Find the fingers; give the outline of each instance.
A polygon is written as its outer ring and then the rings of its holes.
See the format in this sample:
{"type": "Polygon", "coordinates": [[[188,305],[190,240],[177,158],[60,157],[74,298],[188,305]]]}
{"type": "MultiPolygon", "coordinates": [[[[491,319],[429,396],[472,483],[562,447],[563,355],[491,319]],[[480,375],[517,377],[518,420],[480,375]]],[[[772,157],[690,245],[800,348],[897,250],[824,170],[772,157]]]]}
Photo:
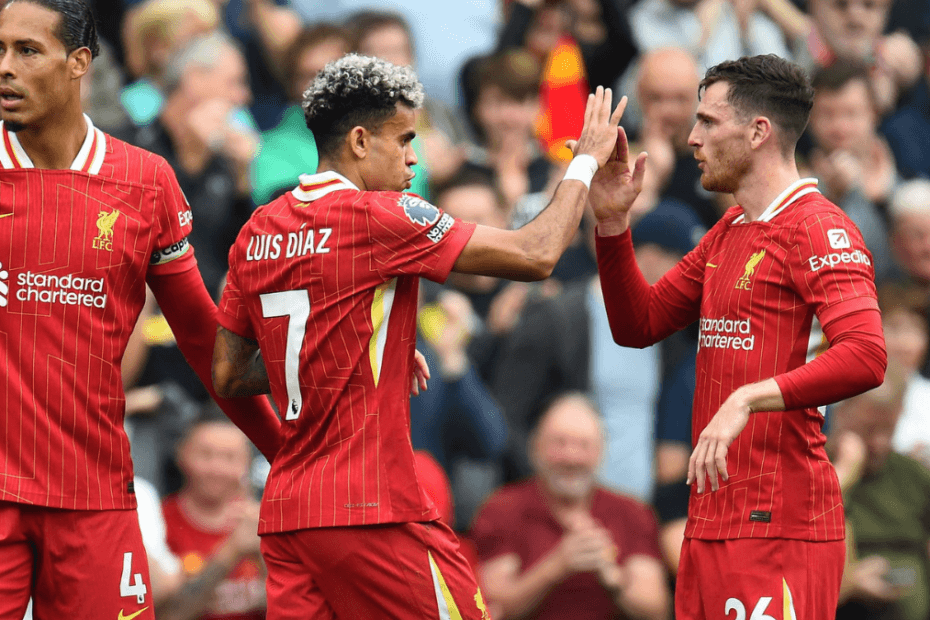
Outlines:
{"type": "Polygon", "coordinates": [[[583,132],[584,128],[588,127],[591,121],[593,110],[596,104],[596,94],[589,94],[588,97],[585,110],[583,126],[583,132]]]}
{"type": "Polygon", "coordinates": [[[569,149],[573,154],[574,155],[576,151],[576,149],[578,142],[577,140],[567,140],[565,143],[565,147],[569,149]]]}
{"type": "MultiPolygon", "coordinates": [[[[629,157],[629,142],[624,128],[618,126],[617,130],[618,132],[617,140],[614,152],[615,159],[623,164],[627,164],[629,157]]],[[[626,168],[624,165],[624,171],[626,168]]]]}
{"type": "Polygon", "coordinates": [[[646,152],[641,152],[634,163],[634,166],[632,174],[632,185],[634,190],[637,195],[642,191],[644,180],[646,163],[648,155],[646,152]]]}
{"type": "MultiPolygon", "coordinates": [[[[610,117],[610,123],[613,125],[618,125],[624,113],[628,103],[628,96],[622,96],[616,107],[610,117]]],[[[609,102],[608,107],[609,109],[609,102]]]]}

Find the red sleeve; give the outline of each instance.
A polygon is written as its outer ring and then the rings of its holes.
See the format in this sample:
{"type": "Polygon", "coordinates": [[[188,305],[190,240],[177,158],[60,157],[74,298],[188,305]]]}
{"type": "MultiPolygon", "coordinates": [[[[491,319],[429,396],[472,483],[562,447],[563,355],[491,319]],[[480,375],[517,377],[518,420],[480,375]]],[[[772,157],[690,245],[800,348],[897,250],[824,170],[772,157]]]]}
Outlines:
{"type": "Polygon", "coordinates": [[[804,301],[812,306],[822,326],[845,314],[865,309],[878,309],[871,255],[868,251],[858,229],[841,211],[817,211],[799,223],[796,231],[794,247],[788,256],[788,265],[797,291],[804,301]]]}
{"type": "Polygon", "coordinates": [[[371,193],[369,208],[365,211],[369,218],[369,230],[374,266],[383,277],[389,278],[401,275],[414,275],[423,276],[440,283],[444,282],[475,229],[475,224],[457,220],[426,201],[414,195],[390,192],[371,193]]]}
{"type": "Polygon", "coordinates": [[[220,398],[215,394],[212,383],[212,358],[217,325],[217,309],[207,290],[197,269],[191,268],[181,272],[162,274],[149,273],[148,282],[164,315],[174,334],[179,348],[204,385],[229,418],[236,424],[271,462],[280,446],[280,420],[265,397],[226,399],[220,398]]]}
{"type": "Polygon", "coordinates": [[[872,309],[862,309],[843,315],[823,324],[824,334],[831,345],[826,351],[810,362],[791,371],[775,377],[783,396],[786,410],[793,410],[835,403],[881,385],[887,362],[880,312],[872,309]]]}
{"type": "Polygon", "coordinates": [[[631,232],[628,230],[621,235],[596,238],[597,262],[606,310],[615,342],[623,346],[643,348],[654,344],[698,319],[701,301],[704,240],[656,284],[651,287],[642,274],[636,261],[631,232]]]}
{"type": "Polygon", "coordinates": [[[245,298],[239,289],[234,262],[233,261],[227,274],[227,281],[223,291],[218,310],[218,323],[226,329],[240,336],[253,340],[257,339],[250,320],[245,298]]]}
{"type": "Polygon", "coordinates": [[[185,271],[191,268],[194,251],[187,240],[192,228],[192,216],[190,207],[179,185],[173,169],[167,163],[161,162],[156,172],[156,183],[160,191],[160,204],[156,212],[156,232],[153,253],[150,259],[149,272],[161,275],[185,271]]]}

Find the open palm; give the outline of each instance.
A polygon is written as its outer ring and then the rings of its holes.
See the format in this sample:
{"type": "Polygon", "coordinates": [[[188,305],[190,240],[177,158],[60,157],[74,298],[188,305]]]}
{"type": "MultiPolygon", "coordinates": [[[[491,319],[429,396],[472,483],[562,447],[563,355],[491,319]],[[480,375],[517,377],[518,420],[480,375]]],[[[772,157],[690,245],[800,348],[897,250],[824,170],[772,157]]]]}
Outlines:
{"type": "Polygon", "coordinates": [[[610,220],[628,213],[642,189],[645,169],[646,153],[641,153],[631,167],[629,160],[629,145],[625,130],[618,126],[618,137],[613,155],[597,172],[592,181],[589,193],[589,198],[598,222],[610,220]]]}

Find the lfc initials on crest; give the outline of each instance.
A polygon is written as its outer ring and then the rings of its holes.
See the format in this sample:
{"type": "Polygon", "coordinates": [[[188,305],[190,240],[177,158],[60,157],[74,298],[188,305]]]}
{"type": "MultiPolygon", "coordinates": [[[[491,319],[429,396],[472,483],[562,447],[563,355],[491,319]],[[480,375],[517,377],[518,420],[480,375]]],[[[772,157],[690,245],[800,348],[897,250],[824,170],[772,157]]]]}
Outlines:
{"type": "Polygon", "coordinates": [[[112,212],[100,211],[96,223],[98,230],[98,235],[92,240],[92,248],[98,250],[112,251],[112,247],[113,229],[120,214],[115,208],[112,212]]]}
{"type": "Polygon", "coordinates": [[[737,280],[735,288],[739,290],[751,290],[751,277],[753,276],[755,268],[765,256],[765,251],[764,249],[751,255],[745,266],[744,275],[737,280]]]}

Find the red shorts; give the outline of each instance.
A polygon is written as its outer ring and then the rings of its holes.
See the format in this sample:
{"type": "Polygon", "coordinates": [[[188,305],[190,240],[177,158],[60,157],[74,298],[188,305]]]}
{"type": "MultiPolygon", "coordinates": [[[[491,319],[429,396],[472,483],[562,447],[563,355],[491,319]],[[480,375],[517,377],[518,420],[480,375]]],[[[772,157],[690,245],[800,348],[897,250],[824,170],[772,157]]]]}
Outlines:
{"type": "Polygon", "coordinates": [[[81,511],[63,510],[0,501],[0,620],[22,620],[29,598],[33,597],[34,617],[98,620],[154,620],[149,588],[149,573],[136,510],[81,511]]]}
{"type": "Polygon", "coordinates": [[[728,540],[702,540],[686,538],[683,543],[675,594],[675,620],[831,620],[835,618],[845,556],[845,541],[813,542],[800,540],[752,538],[728,540]]]}
{"type": "Polygon", "coordinates": [[[442,523],[435,522],[391,524],[375,526],[319,528],[263,536],[261,546],[268,571],[267,586],[267,620],[314,620],[333,619],[350,620],[368,618],[490,620],[474,575],[464,557],[458,552],[459,542],[454,532],[442,523]]]}

